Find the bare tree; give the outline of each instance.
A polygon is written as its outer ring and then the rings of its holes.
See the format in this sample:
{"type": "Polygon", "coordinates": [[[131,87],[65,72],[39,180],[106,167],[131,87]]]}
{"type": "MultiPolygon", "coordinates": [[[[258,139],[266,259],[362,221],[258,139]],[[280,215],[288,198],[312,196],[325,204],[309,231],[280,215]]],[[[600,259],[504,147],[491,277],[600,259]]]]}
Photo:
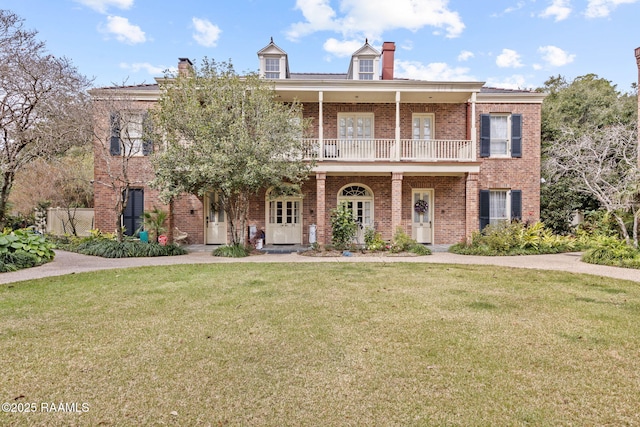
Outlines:
{"type": "Polygon", "coordinates": [[[141,99],[136,93],[136,87],[120,85],[107,88],[95,89],[90,92],[93,97],[92,110],[94,118],[94,181],[96,199],[112,200],[113,212],[112,220],[118,241],[122,241],[124,234],[122,219],[130,199],[132,189],[145,186],[153,177],[153,171],[148,157],[153,151],[153,143],[146,138],[152,132],[148,128],[151,122],[148,117],[148,110],[152,104],[141,99]],[[111,195],[97,197],[99,192],[106,191],[111,195]]]}
{"type": "Polygon", "coordinates": [[[546,170],[552,171],[556,177],[563,176],[571,177],[576,191],[591,195],[596,198],[604,209],[613,215],[627,244],[638,247],[638,223],[640,219],[640,169],[638,165],[638,150],[637,129],[635,124],[618,124],[584,130],[578,134],[565,130],[560,142],[550,145],[547,150],[546,170]],[[632,233],[630,234],[624,218],[625,213],[633,215],[632,233]]]}
{"type": "Polygon", "coordinates": [[[90,142],[90,126],[87,90],[92,83],[85,76],[81,75],[68,59],[55,57],[46,52],[44,43],[36,39],[37,32],[23,29],[23,20],[10,11],[0,9],[0,228],[5,225],[8,199],[15,179],[16,172],[36,158],[45,158],[63,153],[70,147],[90,142]]]}

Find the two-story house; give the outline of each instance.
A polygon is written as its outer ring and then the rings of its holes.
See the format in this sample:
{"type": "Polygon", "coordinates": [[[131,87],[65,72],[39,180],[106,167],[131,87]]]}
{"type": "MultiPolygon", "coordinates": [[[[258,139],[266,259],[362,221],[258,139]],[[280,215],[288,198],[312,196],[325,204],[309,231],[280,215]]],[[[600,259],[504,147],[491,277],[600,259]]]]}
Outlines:
{"type": "MultiPolygon", "coordinates": [[[[373,227],[389,240],[399,226],[419,242],[438,244],[457,243],[489,223],[508,220],[538,221],[540,201],[540,137],[542,92],[488,88],[481,82],[425,81],[394,78],[395,43],[384,42],[381,52],[366,43],[353,54],[345,74],[290,73],[288,54],[272,42],[258,52],[260,74],[263,78],[272,80],[280,100],[284,102],[298,100],[304,105],[304,117],[311,119],[311,133],[307,135],[308,157],[316,160],[314,170],[299,195],[275,198],[269,196],[269,189],[263,189],[251,201],[249,224],[265,230],[266,244],[307,244],[314,240],[323,244],[331,242],[330,212],[342,201],[349,203],[357,220],[363,227],[373,227]]],[[[170,206],[172,225],[188,233],[190,243],[223,244],[228,241],[226,217],[216,206],[216,192],[213,187],[202,199],[187,194],[170,206]]],[[[143,210],[158,206],[157,192],[143,184],[136,187],[122,222],[130,233],[134,231],[135,219],[143,210]]],[[[112,209],[114,193],[96,186],[96,226],[110,232],[116,220],[112,209]]],[[[161,96],[158,84],[120,89],[143,111],[161,96]]],[[[152,178],[143,142],[131,170],[142,173],[140,182],[147,182],[152,178]]],[[[95,173],[98,182],[106,164],[103,156],[96,154],[95,173]]],[[[191,67],[189,60],[180,59],[179,70],[191,67]]],[[[112,156],[123,155],[112,147],[112,156]]],[[[117,146],[118,138],[111,135],[111,141],[117,146]]]]}

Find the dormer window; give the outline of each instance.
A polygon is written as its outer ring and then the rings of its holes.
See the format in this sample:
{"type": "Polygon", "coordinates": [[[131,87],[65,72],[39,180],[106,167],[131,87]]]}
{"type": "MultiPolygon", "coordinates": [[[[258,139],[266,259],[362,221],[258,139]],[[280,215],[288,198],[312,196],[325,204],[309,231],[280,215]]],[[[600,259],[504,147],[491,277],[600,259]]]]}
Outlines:
{"type": "Polygon", "coordinates": [[[351,61],[347,75],[347,79],[372,81],[373,80],[379,80],[380,76],[380,58],[381,54],[375,49],[368,44],[367,40],[365,44],[352,55],[351,61]]]}
{"type": "Polygon", "coordinates": [[[359,80],[373,80],[374,72],[374,59],[363,59],[365,58],[359,60],[359,80]]]}
{"type": "Polygon", "coordinates": [[[280,79],[280,58],[270,58],[266,57],[265,60],[265,78],[274,79],[280,79]]]}
{"type": "Polygon", "coordinates": [[[261,49],[258,53],[260,64],[260,76],[269,79],[288,79],[290,76],[287,54],[274,43],[272,38],[270,42],[265,48],[261,49]]]}

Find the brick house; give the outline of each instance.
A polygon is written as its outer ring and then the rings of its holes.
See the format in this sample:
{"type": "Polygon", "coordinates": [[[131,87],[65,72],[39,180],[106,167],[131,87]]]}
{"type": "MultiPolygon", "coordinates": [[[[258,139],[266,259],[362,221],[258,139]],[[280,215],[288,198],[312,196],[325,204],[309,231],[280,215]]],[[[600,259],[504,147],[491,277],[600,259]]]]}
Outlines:
{"type": "MultiPolygon", "coordinates": [[[[386,239],[391,239],[398,226],[418,241],[427,244],[446,244],[461,241],[488,223],[506,220],[538,221],[540,206],[540,138],[542,94],[530,91],[487,88],[483,82],[444,82],[397,79],[393,78],[395,43],[384,42],[381,53],[367,43],[352,55],[346,74],[290,73],[287,53],[272,42],[258,52],[260,75],[274,82],[276,91],[282,101],[298,100],[304,104],[304,117],[312,120],[308,155],[317,158],[316,167],[298,196],[273,199],[264,188],[251,201],[249,224],[265,230],[267,244],[307,244],[314,240],[322,244],[331,242],[330,213],[342,200],[349,203],[358,222],[365,227],[374,227],[386,239]]],[[[188,233],[190,243],[223,244],[229,240],[225,215],[215,210],[215,188],[202,198],[187,194],[164,208],[158,199],[158,192],[145,185],[153,177],[147,154],[150,150],[140,139],[142,120],[137,129],[130,129],[128,135],[133,137],[136,154],[129,159],[130,173],[136,180],[122,223],[130,234],[137,227],[136,219],[143,211],[158,206],[171,211],[171,228],[188,233]]],[[[95,190],[96,227],[111,232],[118,220],[113,210],[115,192],[96,183],[95,190]]],[[[95,183],[104,181],[109,156],[122,157],[122,128],[110,133],[104,138],[110,142],[109,155],[104,155],[104,145],[96,141],[95,183]]],[[[161,94],[156,84],[116,89],[130,97],[132,108],[142,115],[161,94]]],[[[191,67],[190,60],[182,58],[179,63],[179,71],[191,67]]],[[[114,122],[114,112],[99,119],[114,122]]]]}

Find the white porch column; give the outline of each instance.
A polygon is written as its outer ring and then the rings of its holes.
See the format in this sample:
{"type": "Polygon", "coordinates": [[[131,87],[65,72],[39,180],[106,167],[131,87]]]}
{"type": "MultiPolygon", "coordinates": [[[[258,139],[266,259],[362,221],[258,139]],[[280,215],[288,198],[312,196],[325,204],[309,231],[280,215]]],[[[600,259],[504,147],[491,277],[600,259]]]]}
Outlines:
{"type": "Polygon", "coordinates": [[[402,226],[402,192],[403,172],[393,172],[391,177],[392,181],[391,208],[391,224],[392,228],[391,233],[392,237],[394,235],[397,227],[402,226]]]}
{"type": "Polygon", "coordinates": [[[319,123],[318,124],[318,136],[319,148],[320,152],[318,154],[318,160],[322,160],[324,156],[323,123],[323,91],[319,91],[318,94],[319,109],[318,118],[319,123]]]}
{"type": "Polygon", "coordinates": [[[472,161],[476,161],[477,138],[476,117],[476,92],[473,92],[471,96],[471,132],[472,154],[472,161]]]}
{"type": "Polygon", "coordinates": [[[395,147],[396,147],[393,160],[400,161],[401,155],[400,127],[400,104],[401,96],[400,91],[396,91],[395,97],[396,107],[395,130],[395,147]]]}

